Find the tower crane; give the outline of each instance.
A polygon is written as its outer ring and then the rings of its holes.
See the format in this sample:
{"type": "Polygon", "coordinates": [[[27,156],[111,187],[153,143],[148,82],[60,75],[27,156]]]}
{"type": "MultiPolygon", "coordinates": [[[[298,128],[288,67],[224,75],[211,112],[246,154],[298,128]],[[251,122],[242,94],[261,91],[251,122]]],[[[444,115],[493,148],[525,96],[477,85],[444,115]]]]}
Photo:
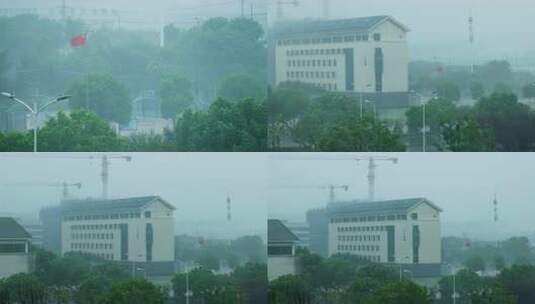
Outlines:
{"type": "Polygon", "coordinates": [[[288,155],[274,156],[273,159],[298,160],[322,160],[326,161],[355,160],[358,162],[364,161],[368,161],[368,198],[370,202],[375,200],[376,168],[378,167],[377,162],[391,162],[397,165],[399,159],[395,157],[379,156],[380,155],[372,156],[374,155],[366,156],[355,156],[348,154],[331,154],[329,155],[312,155],[306,156],[302,155],[292,156],[288,155]]]}
{"type": "Polygon", "coordinates": [[[0,156],[3,157],[32,158],[38,158],[61,159],[86,159],[93,160],[101,157],[101,170],[102,194],[103,199],[108,199],[109,179],[109,168],[111,164],[112,160],[123,160],[129,162],[132,160],[132,156],[127,155],[113,154],[91,155],[49,155],[44,154],[42,155],[34,155],[30,156],[20,155],[16,155],[0,156]]]}
{"type": "Polygon", "coordinates": [[[53,187],[62,188],[61,196],[61,200],[65,200],[69,198],[70,196],[69,192],[69,188],[74,188],[81,189],[82,185],[82,183],[53,182],[21,182],[19,183],[15,183],[5,184],[5,186],[26,187],[53,187]]]}
{"type": "Polygon", "coordinates": [[[341,185],[329,184],[327,185],[293,185],[275,186],[278,188],[308,188],[321,189],[323,190],[328,189],[329,191],[329,203],[334,203],[336,200],[335,195],[335,191],[341,189],[339,190],[343,190],[347,192],[349,188],[349,185],[341,185]]]}
{"type": "Polygon", "coordinates": [[[279,21],[283,19],[284,15],[283,10],[283,6],[286,5],[292,5],[295,7],[297,7],[299,5],[299,1],[297,0],[278,0],[277,3],[277,17],[279,21]]]}

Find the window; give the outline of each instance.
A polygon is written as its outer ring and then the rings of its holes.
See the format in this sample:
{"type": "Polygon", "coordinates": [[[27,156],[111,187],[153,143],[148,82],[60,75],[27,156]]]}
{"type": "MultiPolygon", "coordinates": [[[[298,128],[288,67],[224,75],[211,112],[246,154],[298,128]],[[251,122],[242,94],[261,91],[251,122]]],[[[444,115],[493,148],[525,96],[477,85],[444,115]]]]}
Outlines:
{"type": "Polygon", "coordinates": [[[411,219],[414,220],[418,220],[418,214],[416,213],[412,213],[411,215],[411,219]]]}
{"type": "Polygon", "coordinates": [[[381,41],[381,34],[377,33],[376,32],[373,36],[373,39],[376,41],[381,41]]]}
{"type": "Polygon", "coordinates": [[[151,218],[151,212],[149,211],[145,211],[144,215],[146,219],[147,218],[151,218]]]}

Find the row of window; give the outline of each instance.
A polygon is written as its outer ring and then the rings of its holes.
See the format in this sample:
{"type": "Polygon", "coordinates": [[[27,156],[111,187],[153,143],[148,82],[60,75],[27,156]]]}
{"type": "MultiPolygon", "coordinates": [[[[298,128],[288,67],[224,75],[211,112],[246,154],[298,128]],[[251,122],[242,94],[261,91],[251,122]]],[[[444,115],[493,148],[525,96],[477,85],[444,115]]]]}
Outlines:
{"type": "Polygon", "coordinates": [[[72,235],[72,239],[76,240],[81,239],[104,239],[108,240],[110,239],[114,239],[114,234],[112,233],[73,233],[72,235]]]}
{"type": "Polygon", "coordinates": [[[341,227],[337,227],[337,231],[340,232],[360,232],[379,231],[384,231],[387,229],[383,226],[343,226],[341,227]]]}
{"type": "Polygon", "coordinates": [[[287,50],[285,54],[289,57],[294,56],[300,56],[319,55],[338,55],[342,54],[342,49],[339,48],[335,49],[336,48],[329,49],[325,49],[321,48],[323,49],[309,49],[291,50],[287,50]]]}
{"type": "Polygon", "coordinates": [[[380,235],[341,235],[343,236],[338,236],[338,241],[345,242],[356,241],[360,242],[367,241],[380,241],[381,239],[380,235]]]}
{"type": "Polygon", "coordinates": [[[338,251],[355,251],[374,252],[378,252],[380,251],[380,247],[377,245],[337,245],[338,251]]]}
{"type": "Polygon", "coordinates": [[[119,224],[95,224],[93,225],[73,225],[71,226],[71,230],[100,230],[119,229],[119,224]]]}
{"type": "Polygon", "coordinates": [[[111,243],[71,243],[70,246],[71,250],[112,250],[113,248],[113,244],[111,243]]]}
{"type": "MultiPolygon", "coordinates": [[[[333,218],[331,219],[331,223],[336,223],[359,222],[367,222],[384,221],[407,220],[407,215],[403,214],[399,214],[397,215],[387,215],[371,216],[349,217],[341,217],[333,218]]],[[[410,215],[413,220],[417,220],[417,215],[418,214],[414,213],[410,215]]]]}
{"type": "MultiPolygon", "coordinates": [[[[95,256],[100,257],[100,258],[108,260],[114,260],[114,254],[110,253],[93,253],[88,255],[95,256]]],[[[80,254],[84,254],[84,252],[78,251],[80,254]]]]}
{"type": "MultiPolygon", "coordinates": [[[[334,36],[318,38],[289,39],[279,40],[278,43],[279,46],[296,45],[318,44],[337,43],[361,41],[369,41],[369,35],[360,33],[354,35],[334,36]]],[[[381,34],[377,33],[373,35],[373,41],[381,41],[381,34]]]]}
{"type": "MultiPolygon", "coordinates": [[[[64,217],[64,221],[72,221],[93,220],[100,220],[117,219],[140,218],[141,218],[141,214],[140,212],[136,212],[134,213],[126,213],[108,214],[90,215],[66,216],[64,217]]],[[[150,218],[151,216],[151,212],[147,210],[144,214],[145,219],[146,218],[150,218]]]]}
{"type": "Polygon", "coordinates": [[[291,78],[312,79],[332,79],[336,78],[336,72],[324,71],[313,71],[315,72],[309,71],[287,71],[287,78],[291,78]]]}
{"type": "Polygon", "coordinates": [[[288,60],[287,65],[288,63],[288,67],[336,67],[337,65],[337,61],[336,59],[332,59],[320,60],[313,59],[311,60],[288,60]]]}

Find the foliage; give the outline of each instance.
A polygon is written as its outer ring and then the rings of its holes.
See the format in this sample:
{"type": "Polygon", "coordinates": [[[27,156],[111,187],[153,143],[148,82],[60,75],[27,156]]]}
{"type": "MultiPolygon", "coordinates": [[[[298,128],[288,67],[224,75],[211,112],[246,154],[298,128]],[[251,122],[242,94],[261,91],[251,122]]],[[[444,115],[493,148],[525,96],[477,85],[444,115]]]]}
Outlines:
{"type": "Polygon", "coordinates": [[[173,76],[169,76],[162,79],[159,88],[159,95],[161,99],[161,111],[164,118],[176,119],[177,115],[191,107],[194,101],[191,84],[189,80],[179,75],[175,75],[173,76]]]}
{"type": "Polygon", "coordinates": [[[464,264],[467,269],[474,272],[483,271],[486,269],[485,260],[480,256],[472,256],[466,260],[464,264]]]}
{"type": "Polygon", "coordinates": [[[265,263],[267,258],[266,253],[266,247],[261,237],[259,236],[243,236],[231,241],[230,250],[236,254],[241,258],[250,262],[265,263]]]}
{"type": "Polygon", "coordinates": [[[312,297],[310,287],[305,284],[299,277],[290,275],[280,277],[273,281],[269,283],[269,303],[274,304],[308,304],[312,303],[312,297]]]}
{"type": "Polygon", "coordinates": [[[476,119],[482,128],[487,128],[496,142],[496,147],[497,151],[509,152],[530,151],[534,149],[535,145],[535,133],[531,130],[535,130],[535,113],[527,106],[518,102],[517,97],[512,94],[495,94],[483,98],[474,106],[474,111],[476,119]]]}
{"type": "Polygon", "coordinates": [[[57,117],[50,119],[38,133],[38,151],[55,151],[74,152],[97,151],[120,151],[125,143],[115,133],[110,127],[107,122],[101,119],[91,112],[82,111],[73,112],[68,115],[62,112],[58,113],[57,117]]]}
{"type": "Polygon", "coordinates": [[[206,112],[195,112],[188,110],[177,121],[175,130],[177,149],[179,151],[209,151],[213,152],[250,151],[265,151],[267,140],[267,120],[264,102],[263,104],[250,99],[234,103],[221,99],[217,99],[206,112]]]}
{"type": "Polygon", "coordinates": [[[525,85],[522,89],[522,94],[524,98],[528,98],[532,99],[535,98],[535,83],[525,85]]]}
{"type": "Polygon", "coordinates": [[[183,273],[176,274],[172,280],[174,292],[177,297],[177,303],[185,303],[186,285],[186,275],[189,275],[189,287],[193,295],[192,298],[195,302],[199,302],[207,304],[237,304],[241,303],[238,299],[240,298],[236,284],[232,281],[230,277],[226,275],[217,275],[212,273],[212,271],[202,268],[197,268],[189,272],[189,274],[183,273]]]}
{"type": "Polygon", "coordinates": [[[96,113],[102,118],[107,120],[124,124],[130,121],[132,109],[132,104],[127,90],[125,86],[117,81],[110,75],[93,74],[79,79],[72,84],[67,91],[67,94],[71,95],[70,104],[73,109],[78,110],[82,109],[91,111],[96,113]]]}
{"type": "Polygon", "coordinates": [[[416,304],[431,304],[432,300],[427,290],[423,287],[421,287],[412,282],[408,281],[403,281],[401,282],[397,282],[386,285],[380,289],[367,301],[364,303],[375,304],[403,304],[407,303],[416,304]]]}
{"type": "Polygon", "coordinates": [[[479,82],[472,82],[470,86],[470,90],[472,99],[477,100],[478,100],[484,96],[485,94],[485,87],[479,82]]]}
{"type": "Polygon", "coordinates": [[[519,304],[523,304],[534,303],[535,299],[535,290],[533,287],[533,282],[535,282],[535,265],[515,265],[508,269],[504,269],[500,274],[497,279],[504,287],[507,291],[516,296],[517,302],[519,304]]]}
{"type": "Polygon", "coordinates": [[[443,82],[438,83],[435,88],[436,96],[447,101],[453,102],[457,102],[460,100],[461,96],[461,92],[459,87],[455,84],[451,82],[447,81],[443,81],[443,82]]]}
{"type": "Polygon", "coordinates": [[[4,133],[0,132],[0,152],[29,152],[33,151],[33,133],[31,132],[20,133],[12,132],[4,133]]]}
{"type": "Polygon", "coordinates": [[[35,276],[31,274],[22,273],[16,274],[4,280],[0,280],[0,296],[1,294],[0,303],[4,304],[16,304],[21,303],[44,304],[48,304],[48,293],[44,284],[35,276]]]}
{"type": "Polygon", "coordinates": [[[135,134],[131,136],[126,140],[128,140],[126,150],[133,152],[172,152],[174,149],[174,138],[168,138],[170,137],[174,137],[174,134],[170,134],[166,131],[164,135],[154,134],[153,133],[147,134],[135,134]]]}
{"type": "Polygon", "coordinates": [[[340,122],[330,129],[325,131],[321,136],[319,142],[319,150],[325,152],[371,152],[375,151],[392,152],[403,152],[406,148],[400,139],[400,135],[392,132],[384,123],[373,117],[367,116],[365,118],[357,120],[348,120],[340,122]]]}
{"type": "Polygon", "coordinates": [[[267,295],[268,291],[267,270],[267,264],[248,263],[243,266],[236,268],[232,274],[232,277],[243,296],[244,303],[251,304],[268,304],[268,299],[267,295]]]}
{"type": "Polygon", "coordinates": [[[166,303],[166,298],[165,292],[151,283],[145,280],[130,280],[120,283],[114,284],[109,292],[105,293],[99,300],[100,303],[105,304],[162,304],[166,303]]]}
{"type": "Polygon", "coordinates": [[[231,101],[237,101],[246,99],[263,100],[265,97],[265,87],[263,83],[256,79],[252,77],[245,75],[233,75],[224,79],[221,84],[218,90],[218,96],[231,101]]]}

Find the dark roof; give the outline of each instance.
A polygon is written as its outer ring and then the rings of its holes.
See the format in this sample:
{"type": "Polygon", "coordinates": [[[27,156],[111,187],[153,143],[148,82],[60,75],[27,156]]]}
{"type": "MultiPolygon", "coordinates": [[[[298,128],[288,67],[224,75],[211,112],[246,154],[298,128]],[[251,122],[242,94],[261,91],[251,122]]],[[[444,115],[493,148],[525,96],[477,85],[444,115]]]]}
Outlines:
{"type": "Polygon", "coordinates": [[[118,212],[130,212],[134,210],[139,210],[156,200],[158,200],[171,210],[175,210],[176,208],[158,196],[146,196],[144,197],[137,197],[121,199],[103,200],[78,200],[64,201],[62,204],[62,211],[64,215],[81,214],[96,214],[118,212]]]}
{"type": "Polygon", "coordinates": [[[10,217],[0,217],[0,239],[28,239],[32,237],[17,221],[10,217]]]}
{"type": "Polygon", "coordinates": [[[372,16],[347,19],[329,20],[310,20],[294,22],[288,22],[278,25],[274,30],[275,36],[290,36],[298,34],[325,32],[334,32],[347,30],[361,32],[368,32],[376,26],[386,20],[390,20],[406,31],[409,29],[390,16],[382,15],[384,16],[372,16]]]}
{"type": "Polygon", "coordinates": [[[280,220],[274,219],[268,219],[268,243],[279,242],[295,242],[299,240],[295,234],[291,232],[289,228],[283,224],[280,220]]]}
{"type": "Polygon", "coordinates": [[[422,203],[426,203],[439,212],[443,211],[440,208],[425,198],[409,198],[407,199],[402,199],[382,201],[366,202],[362,202],[342,203],[338,205],[334,205],[329,208],[329,213],[333,216],[351,213],[358,213],[359,215],[392,214],[406,213],[411,209],[422,203]]]}

